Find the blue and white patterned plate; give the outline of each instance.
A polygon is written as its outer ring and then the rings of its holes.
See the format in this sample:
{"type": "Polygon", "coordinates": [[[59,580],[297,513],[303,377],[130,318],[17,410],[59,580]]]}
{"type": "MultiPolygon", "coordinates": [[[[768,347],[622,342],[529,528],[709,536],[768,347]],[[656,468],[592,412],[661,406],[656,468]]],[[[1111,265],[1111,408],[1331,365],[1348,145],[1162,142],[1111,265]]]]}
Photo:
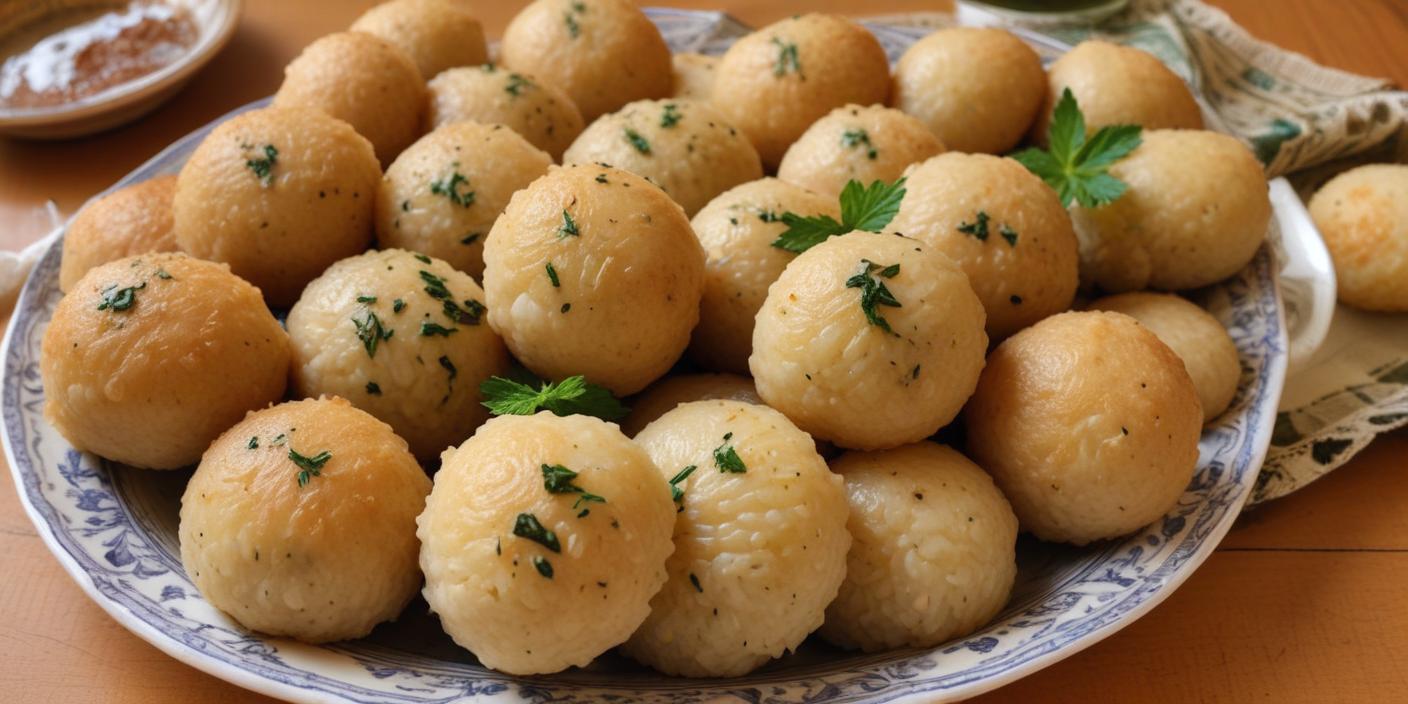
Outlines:
{"type": "MultiPolygon", "coordinates": [[[[725,697],[768,703],[930,701],[970,697],[1045,667],[1119,630],[1166,598],[1212,551],[1238,514],[1265,454],[1285,373],[1287,343],[1272,254],[1265,248],[1240,275],[1205,292],[1205,304],[1230,329],[1244,366],[1239,392],[1229,412],[1204,431],[1197,473],[1178,505],[1161,520],[1134,536],[1081,549],[1021,542],[1019,578],[1010,604],[994,622],[971,636],[930,650],[903,650],[874,655],[849,654],[809,640],[799,651],[746,677],[723,680],[665,678],[608,653],[590,667],[547,677],[514,677],[487,670],[449,640],[419,600],[395,623],[382,625],[369,638],[319,647],[249,633],[202,600],[181,568],[177,535],[179,499],[189,473],[128,470],[74,450],[42,417],[44,394],[39,375],[40,341],[58,299],[59,246],[57,242],[38,263],[20,298],[4,342],[3,443],[23,503],[47,545],[90,597],[127,628],[179,660],[244,687],[296,702],[428,703],[477,700],[699,702],[725,697]]],[[[673,48],[718,52],[746,29],[719,13],[651,12],[673,48]]],[[[210,128],[206,127],[180,140],[122,181],[121,185],[176,171],[210,128]]],[[[872,25],[894,57],[927,30],[872,25]]],[[[1033,38],[1047,54],[1060,48],[1033,38]]]]}

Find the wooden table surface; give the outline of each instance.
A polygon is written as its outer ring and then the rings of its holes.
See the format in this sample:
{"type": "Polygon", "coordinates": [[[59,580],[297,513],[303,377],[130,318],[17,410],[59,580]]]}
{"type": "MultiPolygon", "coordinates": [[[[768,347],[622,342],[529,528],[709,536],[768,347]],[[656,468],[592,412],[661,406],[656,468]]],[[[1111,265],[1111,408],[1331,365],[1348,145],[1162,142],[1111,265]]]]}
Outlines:
{"type": "MultiPolygon", "coordinates": [[[[1186,702],[1408,701],[1408,504],[1408,431],[1380,438],[1347,466],[1301,492],[1246,514],[1204,566],[1162,605],[1127,629],[1059,664],[981,698],[985,702],[1068,702],[1111,701],[1186,702]]],[[[45,549],[18,503],[12,482],[0,481],[0,691],[0,701],[85,703],[90,702],[269,702],[179,663],[124,630],[87,599],[45,549]]],[[[176,138],[239,105],[273,93],[281,78],[281,68],[311,39],[345,27],[370,1],[247,0],[245,16],[230,45],[177,97],[149,117],[117,131],[66,143],[0,142],[0,248],[21,247],[6,219],[51,199],[66,214],[176,138]]],[[[1335,67],[1408,84],[1408,2],[1401,0],[1214,0],[1253,34],[1335,67]]],[[[929,0],[798,0],[699,0],[684,2],[653,0],[652,4],[721,8],[754,25],[805,10],[875,13],[947,9],[948,2],[929,0]]],[[[489,36],[498,36],[521,2],[475,2],[489,36]]]]}

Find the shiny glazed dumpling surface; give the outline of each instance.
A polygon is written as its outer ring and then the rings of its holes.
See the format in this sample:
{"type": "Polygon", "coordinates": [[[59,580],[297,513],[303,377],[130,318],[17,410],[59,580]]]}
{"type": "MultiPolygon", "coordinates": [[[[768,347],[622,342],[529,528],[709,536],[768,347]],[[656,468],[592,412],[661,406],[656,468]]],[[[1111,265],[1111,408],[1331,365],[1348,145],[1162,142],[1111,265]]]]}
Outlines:
{"type": "Polygon", "coordinates": [[[766,178],[735,187],[715,198],[692,219],[691,225],[705,252],[705,279],[698,326],[694,329],[690,345],[690,357],[707,369],[747,374],[755,317],[767,295],[768,288],[795,257],[795,253],[771,245],[789,228],[780,220],[783,213],[792,212],[805,216],[826,215],[835,218],[839,217],[837,201],[774,178],[766,178]]]}
{"type": "Polygon", "coordinates": [[[681,208],[659,188],[630,172],[601,165],[556,167],[513,197],[505,213],[496,221],[485,248],[486,270],[484,280],[490,323],[504,338],[515,357],[537,375],[555,379],[580,374],[620,395],[634,393],[665,373],[683,352],[698,316],[703,274],[703,253],[681,208]]]}
{"type": "Polygon", "coordinates": [[[1033,323],[1069,308],[1078,287],[1078,245],[1071,219],[1052,189],[1013,159],[980,154],[947,153],[920,164],[908,171],[905,196],[889,228],[926,243],[949,257],[963,269],[986,311],[988,336],[999,340],[1033,323]]]}
{"type": "Polygon", "coordinates": [[[251,630],[316,643],[363,637],[377,624],[397,617],[414,595],[419,582],[415,520],[432,485],[399,437],[386,425],[338,398],[320,398],[285,403],[252,413],[222,435],[207,449],[182,498],[179,534],[183,567],[205,599],[251,630]]]}
{"type": "Polygon", "coordinates": [[[484,319],[483,292],[471,278],[440,261],[395,249],[370,252],[338,262],[310,285],[288,315],[287,323],[293,350],[293,385],[298,395],[314,397],[325,394],[343,397],[391,426],[422,462],[431,460],[448,447],[464,440],[488,417],[478,386],[490,376],[505,374],[510,364],[504,345],[484,319]]]}
{"type": "Polygon", "coordinates": [[[227,266],[167,252],[120,259],[89,270],[59,302],[42,340],[41,373],[45,394],[45,418],[76,447],[117,462],[145,468],[171,469],[195,463],[212,440],[250,411],[279,399],[284,393],[289,365],[289,340],[254,287],[230,273],[227,266]]]}
{"type": "Polygon", "coordinates": [[[335,261],[364,251],[371,238],[373,208],[380,170],[370,143],[345,123],[315,110],[299,108],[269,108],[245,112],[217,126],[196,149],[179,174],[173,208],[176,239],[182,250],[200,258],[228,263],[232,271],[260,288],[272,306],[291,306],[305,285],[335,261]]]}
{"type": "Polygon", "coordinates": [[[483,244],[495,220],[503,211],[512,195],[546,172],[553,159],[507,127],[467,121],[452,123],[436,129],[402,152],[383,175],[376,199],[375,218],[378,245],[420,252],[438,258],[477,279],[483,276],[483,244]]]}
{"type": "Polygon", "coordinates": [[[761,398],[815,437],[852,449],[882,449],[924,439],[952,420],[973,391],[983,366],[987,343],[982,305],[961,270],[946,257],[916,240],[889,234],[855,232],[822,242],[797,257],[770,288],[756,321],[750,365],[761,398]]]}
{"type": "Polygon", "coordinates": [[[1139,322],[1124,314],[1094,311],[1062,313],[1008,338],[991,354],[977,390],[964,413],[968,449],[975,461],[992,475],[1017,514],[1022,529],[1043,540],[1079,544],[1125,535],[1152,523],[1172,508],[1189,484],[1197,462],[1202,413],[1193,383],[1178,356],[1139,322]]]}
{"type": "Polygon", "coordinates": [[[612,425],[588,416],[557,417],[545,412],[532,416],[505,416],[492,419],[461,447],[447,452],[424,513],[419,517],[420,561],[426,576],[424,596],[448,634],[488,667],[512,674],[541,674],[589,664],[594,657],[625,640],[648,615],[650,598],[664,585],[666,559],[674,549],[670,539],[675,513],[668,485],[645,452],[612,425]]]}
{"type": "Polygon", "coordinates": [[[845,480],[850,509],[847,527],[853,539],[847,560],[847,576],[836,599],[828,607],[821,637],[842,647],[873,652],[902,647],[926,648],[969,634],[993,618],[1009,598],[1017,570],[1015,551],[1018,523],[1006,499],[983,470],[953,449],[927,441],[879,452],[848,452],[830,465],[845,480]]]}
{"type": "Polygon", "coordinates": [[[1265,238],[1272,213],[1265,174],[1252,152],[1234,136],[1199,130],[1145,130],[1141,146],[1111,167],[1110,174],[1129,185],[1127,191],[1111,204],[1089,209],[1074,204],[1070,211],[1080,244],[1082,283],[1113,293],[1144,289],[1184,290],[1216,283],[1236,273],[1249,263],[1265,238]]]}
{"type": "Polygon", "coordinates": [[[705,103],[671,99],[638,101],[593,122],[563,154],[564,163],[606,163],[647,178],[669,194],[691,216],[718,194],[736,185],[762,177],[762,167],[757,153],[746,137],[705,103]]]}
{"type": "Polygon", "coordinates": [[[851,540],[845,528],[847,507],[841,478],[832,473],[816,452],[811,439],[779,413],[764,406],[735,401],[712,400],[683,404],[651,423],[635,438],[655,463],[662,481],[674,478],[687,466],[696,468],[674,485],[683,492],[674,528],[675,551],[668,561],[669,580],[651,603],[651,614],[623,648],[628,655],[667,674],[699,677],[741,676],[794,648],[822,623],[825,606],[835,597],[845,573],[845,556],[851,540]]]}
{"type": "Polygon", "coordinates": [[[59,279],[60,289],[67,293],[90,268],[124,257],[155,252],[176,251],[172,209],[176,180],[174,174],[157,177],[119,189],[88,204],[71,220],[65,229],[59,279]]]}
{"type": "Polygon", "coordinates": [[[899,178],[908,166],[943,152],[945,146],[930,129],[917,119],[897,110],[877,105],[867,107],[848,105],[832,111],[809,127],[801,137],[789,147],[778,170],[778,178],[833,198],[837,197],[849,181],[855,180],[866,186],[876,180],[893,181],[899,178]]]}
{"type": "Polygon", "coordinates": [[[468,120],[489,124],[504,124],[556,160],[585,127],[581,113],[565,92],[532,76],[486,64],[482,66],[454,68],[441,73],[429,82],[430,102],[427,122],[432,129],[452,122],[468,120]]]}

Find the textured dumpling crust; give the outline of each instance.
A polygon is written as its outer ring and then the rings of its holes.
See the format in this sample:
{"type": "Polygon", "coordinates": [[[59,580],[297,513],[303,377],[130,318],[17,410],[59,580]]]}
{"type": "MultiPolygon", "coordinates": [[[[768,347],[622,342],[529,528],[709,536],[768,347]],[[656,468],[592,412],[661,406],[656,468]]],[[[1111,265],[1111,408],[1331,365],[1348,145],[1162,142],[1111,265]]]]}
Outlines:
{"type": "Polygon", "coordinates": [[[436,129],[402,152],[382,176],[376,200],[375,218],[378,247],[414,250],[438,258],[477,279],[483,275],[483,244],[491,228],[513,194],[544,174],[552,163],[551,157],[505,126],[456,121],[436,129]]]}
{"type": "Polygon", "coordinates": [[[746,374],[751,351],[754,321],[771,285],[796,255],[771,244],[788,229],[779,216],[788,211],[806,216],[821,215],[839,218],[838,202],[771,177],[734,187],[715,198],[692,219],[691,225],[706,254],[704,286],[698,326],[694,329],[690,345],[690,357],[708,369],[746,374]]]}
{"type": "Polygon", "coordinates": [[[584,121],[577,107],[565,92],[533,77],[486,64],[481,66],[454,68],[441,73],[429,82],[430,102],[427,121],[431,129],[462,120],[505,125],[557,160],[584,128],[584,121]]]}
{"type": "Polygon", "coordinates": [[[975,461],[992,475],[1012,505],[1022,528],[1041,539],[1078,545],[1128,534],[1158,519],[1174,506],[1194,473],[1203,415],[1193,383],[1177,354],[1137,321],[1118,312],[1063,312],[1009,337],[990,355],[980,383],[965,412],[968,449],[975,461]]]}
{"type": "Polygon", "coordinates": [[[667,97],[671,92],[673,80],[670,52],[657,28],[638,7],[626,0],[536,0],[516,15],[505,31],[501,47],[502,63],[511,69],[533,75],[566,91],[588,122],[636,100],[667,97]]]}
{"type": "Polygon", "coordinates": [[[718,399],[732,400],[762,404],[762,399],[758,395],[750,378],[733,374],[689,374],[667,377],[658,381],[630,401],[631,413],[621,424],[623,432],[629,437],[633,437],[648,424],[680,404],[694,401],[718,399]]]}
{"type": "Polygon", "coordinates": [[[273,100],[274,107],[303,107],[317,109],[346,122],[370,141],[381,164],[388,164],[421,134],[421,124],[426,105],[425,81],[411,57],[392,44],[374,35],[359,31],[329,34],[311,43],[285,69],[285,78],[273,100]]]}
{"type": "Polygon", "coordinates": [[[1367,310],[1386,312],[1408,312],[1408,165],[1394,164],[1364,165],[1341,174],[1329,182],[1311,199],[1309,209],[1332,257],[1338,278],[1338,297],[1341,302],[1367,310]]]}
{"type": "Polygon", "coordinates": [[[1080,106],[1088,132],[1092,133],[1101,127],[1122,124],[1136,124],[1148,129],[1183,129],[1200,130],[1204,127],[1201,111],[1187,84],[1156,57],[1143,50],[1099,40],[1086,40],[1053,62],[1047,73],[1048,89],[1033,128],[1033,136],[1038,143],[1046,144],[1051,115],[1064,90],[1069,88],[1080,106]]]}
{"type": "Polygon", "coordinates": [[[375,35],[402,50],[414,63],[426,81],[449,68],[482,64],[489,59],[482,25],[466,10],[464,5],[454,0],[392,0],[369,9],[354,22],[350,29],[375,35]]]}
{"type": "Polygon", "coordinates": [[[197,148],[180,172],[173,204],[175,236],[180,248],[196,257],[228,263],[234,273],[259,287],[272,306],[292,305],[305,285],[335,261],[362,252],[371,240],[373,204],[381,171],[370,144],[346,123],[314,110],[298,108],[270,108],[245,112],[217,126],[197,148]]]}
{"type": "Polygon", "coordinates": [[[1235,396],[1241,373],[1241,368],[1236,347],[1228,332],[1217,319],[1197,305],[1176,295],[1145,292],[1132,292],[1099,299],[1087,305],[1089,309],[1123,313],[1136,319],[1173,350],[1183,362],[1193,382],[1202,407],[1204,422],[1210,422],[1225,411],[1235,396]]]}
{"type": "Polygon", "coordinates": [[[68,292],[89,269],[114,260],[135,255],[176,250],[172,208],[177,176],[166,174],[119,189],[88,204],[71,220],[65,230],[59,278],[60,291],[68,292]]]}
{"type": "Polygon", "coordinates": [[[1039,56],[1030,46],[1006,30],[991,28],[961,27],[936,31],[910,46],[896,64],[889,104],[921,120],[952,150],[971,153],[1005,153],[1017,145],[1035,119],[1046,93],[1046,75],[1039,56]]]}
{"type": "Polygon", "coordinates": [[[993,618],[1009,598],[1016,574],[1015,545],[1019,524],[1008,502],[983,470],[953,449],[927,441],[878,452],[849,452],[832,462],[832,469],[844,477],[850,510],[847,526],[853,540],[847,559],[847,576],[836,598],[827,609],[820,635],[838,646],[870,652],[902,647],[927,648],[969,634],[993,618]]]}
{"type": "Polygon", "coordinates": [[[510,363],[503,343],[483,319],[483,292],[472,279],[439,260],[424,261],[411,252],[393,249],[370,252],[338,262],[310,285],[289,313],[287,323],[293,351],[292,382],[297,393],[303,396],[335,395],[351,400],[356,406],[389,424],[423,462],[467,438],[489,415],[481,404],[479,385],[491,376],[506,374],[510,363]]]}
{"type": "Polygon", "coordinates": [[[761,178],[763,174],[758,154],[746,137],[706,104],[683,100],[647,100],[630,103],[620,110],[597,119],[576,139],[563,155],[563,163],[606,163],[647,178],[666,192],[691,216],[718,194],[739,184],[761,178]]]}
{"type": "Polygon", "coordinates": [[[947,257],[913,239],[889,234],[855,232],[823,242],[797,257],[770,288],[756,321],[750,367],[761,398],[812,435],[851,449],[882,449],[925,439],[952,420],[973,391],[983,366],[987,343],[982,305],[962,271],[947,257]],[[865,289],[855,280],[863,275],[872,281],[867,286],[884,285],[900,306],[875,305],[874,312],[891,330],[869,321],[862,305],[865,289]]]}
{"type": "Polygon", "coordinates": [[[627,639],[650,612],[650,600],[666,581],[665,561],[674,549],[671,539],[675,511],[669,487],[645,452],[612,425],[588,416],[557,417],[545,412],[532,416],[504,416],[492,419],[458,449],[447,451],[425,511],[419,518],[420,560],[427,579],[423,594],[448,634],[487,666],[511,674],[544,674],[587,664],[596,656],[627,639]],[[595,502],[566,488],[550,493],[545,473],[556,466],[578,473],[569,485],[603,499],[595,502]]]}
{"type": "Polygon", "coordinates": [[[1113,203],[1092,209],[1073,204],[1070,212],[1080,242],[1081,282],[1112,293],[1143,289],[1184,290],[1216,283],[1240,271],[1252,259],[1264,239],[1272,215],[1266,178],[1259,161],[1243,143],[1230,135],[1198,130],[1145,130],[1141,146],[1109,169],[1112,175],[1128,184],[1128,190],[1113,203]]]}
{"type": "Polygon", "coordinates": [[[778,169],[778,178],[830,197],[837,197],[848,182],[855,179],[865,186],[876,180],[895,181],[910,164],[923,161],[944,151],[944,145],[932,131],[917,119],[897,110],[877,105],[868,106],[846,105],[832,111],[814,123],[787,150],[778,169]]]}
{"type": "Polygon", "coordinates": [[[121,259],[90,269],[58,304],[42,340],[41,374],[46,398],[44,417],[77,448],[138,468],[171,469],[195,463],[212,440],[250,411],[265,406],[284,395],[289,365],[289,340],[254,287],[230,273],[227,266],[167,252],[121,259]]]}
{"type": "Polygon", "coordinates": [[[768,169],[776,168],[788,148],[809,126],[835,108],[849,104],[868,105],[885,102],[889,89],[889,64],[883,48],[869,31],[840,15],[810,13],[775,22],[740,39],[729,48],[717,67],[712,99],[715,108],[750,138],[768,169]]]}
{"type": "Polygon", "coordinates": [[[513,197],[505,213],[496,221],[486,245],[484,282],[491,324],[504,338],[515,357],[537,375],[554,379],[580,374],[622,396],[636,392],[666,372],[683,351],[698,317],[703,275],[703,253],[682,210],[664,192],[641,177],[619,169],[597,165],[557,166],[513,197]]]}
{"type": "Polygon", "coordinates": [[[983,154],[953,153],[942,154],[910,169],[905,185],[906,193],[899,211],[888,227],[926,243],[951,258],[965,271],[987,314],[987,334],[997,341],[1035,322],[1069,308],[1078,287],[1078,245],[1071,219],[1053,190],[1015,160],[983,154]]]}
{"type": "Polygon", "coordinates": [[[691,464],[697,468],[676,486],[683,491],[674,531],[675,551],[668,560],[669,580],[652,601],[650,615],[623,648],[629,656],[670,675],[723,677],[741,676],[794,648],[822,623],[825,606],[833,600],[845,575],[845,557],[852,540],[846,530],[847,503],[841,478],[831,472],[813,447],[812,440],[779,413],[764,406],[736,401],[713,400],[683,404],[650,424],[637,437],[666,481],[691,464]],[[737,458],[746,471],[724,471],[723,466],[737,467],[720,456],[737,458]]]}
{"type": "Polygon", "coordinates": [[[338,398],[286,402],[251,414],[219,437],[203,456],[182,497],[179,532],[183,567],[205,599],[250,630],[316,643],[362,637],[379,623],[398,617],[420,584],[415,524],[432,484],[391,428],[338,398]]]}
{"type": "Polygon", "coordinates": [[[672,55],[673,81],[672,98],[705,101],[710,99],[719,57],[692,52],[681,52],[672,55]]]}

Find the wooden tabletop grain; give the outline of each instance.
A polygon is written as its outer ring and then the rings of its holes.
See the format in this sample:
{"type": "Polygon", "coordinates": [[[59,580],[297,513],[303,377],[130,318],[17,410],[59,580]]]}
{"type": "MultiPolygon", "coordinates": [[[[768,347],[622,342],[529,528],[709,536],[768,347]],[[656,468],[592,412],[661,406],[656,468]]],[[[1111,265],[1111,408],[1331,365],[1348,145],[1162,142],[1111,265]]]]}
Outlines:
{"type": "MultiPolygon", "coordinates": [[[[1244,515],[1207,563],[1160,607],[1122,632],[1052,667],[981,698],[985,702],[1377,702],[1408,701],[1408,492],[1408,431],[1382,437],[1342,469],[1298,493],[1244,515]]],[[[160,704],[169,702],[242,703],[270,701],[182,665],[124,630],[88,600],[48,553],[19,506],[12,482],[0,482],[0,701],[78,704],[97,702],[160,704]]],[[[20,246],[6,220],[51,199],[67,214],[173,140],[237,106],[274,92],[283,67],[312,38],[346,27],[371,1],[246,0],[246,14],[231,44],[180,95],[145,119],[117,131],[61,144],[0,141],[0,248],[20,246]]],[[[1396,0],[1213,0],[1253,34],[1332,66],[1408,85],[1408,1],[1396,0]]],[[[653,0],[652,4],[722,9],[753,25],[805,10],[866,14],[949,9],[943,0],[692,0],[684,2],[653,0]]],[[[521,2],[475,2],[488,33],[497,37],[521,2]]]]}

